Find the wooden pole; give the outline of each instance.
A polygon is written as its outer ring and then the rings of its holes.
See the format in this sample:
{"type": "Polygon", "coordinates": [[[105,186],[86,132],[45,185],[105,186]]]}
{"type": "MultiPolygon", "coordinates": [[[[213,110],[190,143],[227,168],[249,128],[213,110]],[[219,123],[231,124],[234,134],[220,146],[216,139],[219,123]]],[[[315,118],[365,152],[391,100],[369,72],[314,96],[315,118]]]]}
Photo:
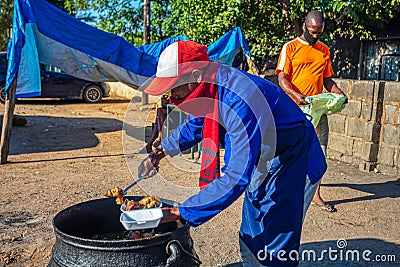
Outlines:
{"type": "MultiPolygon", "coordinates": [[[[149,44],[150,38],[150,0],[144,0],[144,16],[143,20],[144,24],[143,43],[144,45],[149,44]]],[[[142,105],[144,105],[148,104],[148,95],[144,93],[142,93],[142,105]]]]}
{"type": "Polygon", "coordinates": [[[144,45],[149,44],[150,38],[150,0],[144,0],[144,28],[143,39],[143,43],[144,45]]]}
{"type": "Polygon", "coordinates": [[[7,160],[9,152],[9,147],[11,135],[12,127],[13,116],[15,105],[15,101],[16,101],[15,97],[16,93],[17,77],[16,75],[8,91],[8,99],[6,99],[5,104],[5,110],[3,120],[2,128],[0,146],[1,150],[1,159],[0,163],[3,164],[7,163],[7,160]]]}

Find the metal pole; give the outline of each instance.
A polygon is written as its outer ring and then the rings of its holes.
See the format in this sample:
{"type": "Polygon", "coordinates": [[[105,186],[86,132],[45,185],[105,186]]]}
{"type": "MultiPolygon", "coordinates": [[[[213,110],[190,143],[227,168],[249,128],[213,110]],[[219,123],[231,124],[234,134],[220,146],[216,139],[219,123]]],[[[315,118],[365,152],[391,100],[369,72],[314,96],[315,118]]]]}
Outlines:
{"type": "Polygon", "coordinates": [[[11,136],[13,116],[15,105],[15,98],[17,81],[17,77],[16,75],[8,91],[8,99],[6,99],[5,104],[5,109],[2,128],[0,145],[1,149],[0,151],[1,155],[1,159],[0,163],[4,165],[7,161],[8,156],[9,152],[9,145],[11,136]]]}
{"type": "MultiPolygon", "coordinates": [[[[145,45],[150,43],[150,0],[144,0],[144,27],[143,40],[143,44],[145,45]]],[[[148,95],[144,93],[142,93],[142,102],[141,100],[142,105],[144,105],[148,104],[148,95]]]]}

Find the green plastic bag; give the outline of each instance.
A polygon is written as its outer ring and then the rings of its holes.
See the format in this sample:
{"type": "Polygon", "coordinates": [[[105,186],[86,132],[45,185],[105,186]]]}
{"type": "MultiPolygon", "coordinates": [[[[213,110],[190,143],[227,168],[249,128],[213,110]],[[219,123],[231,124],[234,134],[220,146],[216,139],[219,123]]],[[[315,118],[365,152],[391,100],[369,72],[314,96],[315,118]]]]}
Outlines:
{"type": "Polygon", "coordinates": [[[341,112],[345,106],[347,102],[347,98],[346,96],[333,93],[325,93],[319,94],[313,96],[309,96],[304,99],[311,104],[300,106],[300,107],[304,113],[308,114],[312,117],[311,121],[315,128],[317,126],[322,115],[324,114],[328,115],[341,112]]]}

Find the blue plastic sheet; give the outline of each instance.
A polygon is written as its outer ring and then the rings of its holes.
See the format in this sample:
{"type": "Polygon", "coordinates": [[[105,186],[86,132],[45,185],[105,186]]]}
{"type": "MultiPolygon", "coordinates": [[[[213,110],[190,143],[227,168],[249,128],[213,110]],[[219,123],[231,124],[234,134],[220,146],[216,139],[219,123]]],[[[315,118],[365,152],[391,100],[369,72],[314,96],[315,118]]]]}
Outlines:
{"type": "MultiPolygon", "coordinates": [[[[121,37],[95,28],[73,17],[43,0],[14,0],[14,17],[12,33],[8,48],[8,54],[9,62],[6,80],[6,93],[13,80],[17,76],[17,88],[16,97],[40,96],[40,63],[54,65],[69,75],[96,82],[113,82],[118,81],[126,84],[134,88],[138,88],[151,77],[155,75],[159,56],[166,47],[177,40],[188,40],[187,36],[178,36],[169,38],[164,41],[143,46],[134,46],[121,37]]],[[[210,46],[209,51],[210,59],[230,65],[236,55],[241,50],[250,57],[249,47],[239,27],[230,31],[210,46]]]]}

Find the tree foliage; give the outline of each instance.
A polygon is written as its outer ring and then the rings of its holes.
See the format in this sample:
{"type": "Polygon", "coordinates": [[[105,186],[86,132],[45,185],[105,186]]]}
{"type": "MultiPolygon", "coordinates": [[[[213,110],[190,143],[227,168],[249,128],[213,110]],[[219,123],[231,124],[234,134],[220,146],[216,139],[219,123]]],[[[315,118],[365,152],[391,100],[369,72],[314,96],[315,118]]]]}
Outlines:
{"type": "MultiPolygon", "coordinates": [[[[12,0],[0,0],[0,51],[6,51],[9,39],[11,36],[11,30],[12,26],[13,14],[14,1],[12,0]]],[[[47,0],[48,2],[65,11],[66,9],[64,8],[65,4],[64,5],[65,0],[47,0]]]]}
{"type": "MultiPolygon", "coordinates": [[[[121,0],[66,0],[66,6],[69,12],[73,14],[78,18],[85,21],[102,30],[119,35],[128,41],[135,45],[143,45],[143,1],[121,0]]],[[[159,0],[157,1],[151,1],[151,27],[150,42],[154,42],[159,41],[165,37],[164,31],[162,29],[163,20],[168,14],[168,1],[164,0],[159,0]]]]}
{"type": "Polygon", "coordinates": [[[8,41],[10,37],[11,33],[11,29],[13,13],[13,1],[11,0],[0,0],[0,51],[5,51],[7,48],[8,41]]]}
{"type": "MultiPolygon", "coordinates": [[[[395,17],[400,15],[400,0],[379,0],[359,1],[355,0],[343,1],[333,1],[323,0],[325,9],[323,10],[326,17],[336,25],[336,29],[335,32],[352,36],[357,35],[362,39],[371,39],[378,35],[380,30],[381,30],[395,17]]],[[[332,28],[331,32],[335,31],[332,28]]]]}
{"type": "Polygon", "coordinates": [[[384,27],[394,17],[400,15],[399,7],[399,0],[372,0],[368,1],[350,0],[346,1],[330,0],[297,0],[293,1],[287,0],[278,1],[266,0],[171,0],[170,3],[172,11],[171,15],[165,22],[165,27],[171,35],[175,33],[186,34],[191,38],[201,43],[208,44],[214,41],[228,30],[236,26],[241,27],[250,43],[252,55],[259,57],[277,54],[284,42],[301,34],[304,18],[309,11],[315,9],[321,11],[326,19],[325,35],[322,40],[328,43],[334,34],[338,33],[363,38],[374,38],[373,31],[384,27]]]}
{"type": "MultiPolygon", "coordinates": [[[[287,41],[302,33],[302,26],[306,13],[313,9],[321,11],[326,19],[325,32],[322,40],[329,44],[334,35],[356,36],[362,39],[371,39],[395,17],[400,15],[400,0],[371,0],[367,1],[353,0],[342,1],[336,0],[233,0],[151,0],[151,42],[159,41],[169,36],[184,35],[200,43],[208,45],[213,42],[235,26],[240,26],[249,42],[252,55],[259,59],[266,56],[272,56],[278,54],[283,44],[287,41]]],[[[50,0],[51,3],[66,10],[71,14],[101,29],[121,36],[136,46],[143,44],[143,0],[50,0]]],[[[0,46],[4,51],[10,32],[13,0],[0,0],[0,46]]]]}

